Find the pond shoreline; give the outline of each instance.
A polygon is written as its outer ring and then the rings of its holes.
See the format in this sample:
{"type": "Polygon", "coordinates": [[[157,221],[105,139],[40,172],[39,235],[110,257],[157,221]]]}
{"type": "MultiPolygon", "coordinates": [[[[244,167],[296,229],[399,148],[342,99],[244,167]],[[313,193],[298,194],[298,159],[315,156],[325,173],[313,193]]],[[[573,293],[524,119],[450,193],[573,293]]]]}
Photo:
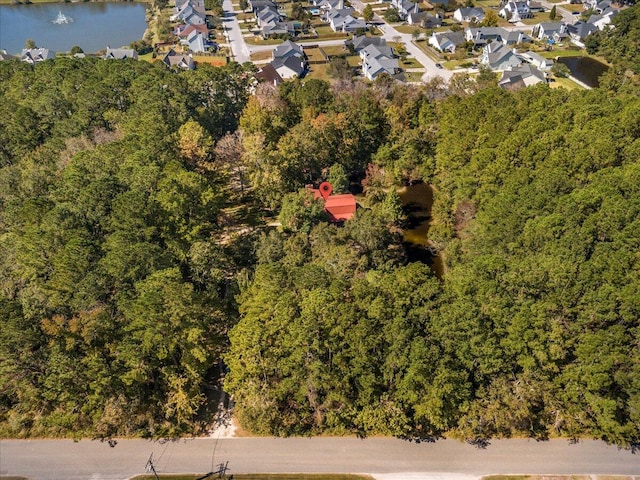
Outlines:
{"type": "Polygon", "coordinates": [[[114,48],[128,48],[133,43],[145,38],[151,30],[150,24],[153,20],[149,2],[91,1],[93,2],[43,2],[28,4],[0,4],[0,47],[12,55],[18,55],[29,41],[38,46],[60,54],[69,53],[77,45],[85,54],[102,53],[110,46],[114,48]],[[62,14],[64,21],[57,21],[62,14]]]}

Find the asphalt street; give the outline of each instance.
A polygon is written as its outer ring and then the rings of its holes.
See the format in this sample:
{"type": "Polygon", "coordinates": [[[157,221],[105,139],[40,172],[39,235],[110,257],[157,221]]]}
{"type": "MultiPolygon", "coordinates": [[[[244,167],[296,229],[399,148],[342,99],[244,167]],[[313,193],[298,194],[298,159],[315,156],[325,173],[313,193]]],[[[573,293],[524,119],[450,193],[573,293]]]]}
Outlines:
{"type": "Polygon", "coordinates": [[[223,0],[223,8],[224,12],[223,23],[227,40],[232,52],[235,61],[241,64],[250,61],[250,53],[245,42],[233,7],[232,0],[223,0]]]}
{"type": "Polygon", "coordinates": [[[0,475],[22,475],[35,480],[72,480],[79,479],[106,480],[125,479],[144,472],[148,458],[152,453],[157,473],[206,473],[217,469],[217,465],[228,462],[229,473],[311,473],[316,472],[369,473],[382,480],[409,478],[416,480],[440,478],[469,479],[492,473],[583,474],[612,474],[640,475],[640,455],[592,440],[571,444],[564,439],[539,442],[532,440],[496,440],[483,449],[453,440],[417,443],[387,438],[325,438],[265,438],[183,439],[175,441],[121,440],[112,448],[105,442],[86,440],[6,440],[0,441],[0,475]]]}

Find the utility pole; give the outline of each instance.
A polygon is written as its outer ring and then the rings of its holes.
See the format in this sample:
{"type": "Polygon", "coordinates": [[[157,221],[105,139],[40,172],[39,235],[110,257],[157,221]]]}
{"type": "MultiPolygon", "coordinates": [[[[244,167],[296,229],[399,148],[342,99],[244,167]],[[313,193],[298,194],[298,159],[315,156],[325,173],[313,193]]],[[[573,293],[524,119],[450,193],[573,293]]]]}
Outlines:
{"type": "Polygon", "coordinates": [[[153,464],[153,453],[152,451],[148,460],[145,468],[146,472],[153,472],[154,476],[155,476],[156,480],[160,480],[153,464]]]}

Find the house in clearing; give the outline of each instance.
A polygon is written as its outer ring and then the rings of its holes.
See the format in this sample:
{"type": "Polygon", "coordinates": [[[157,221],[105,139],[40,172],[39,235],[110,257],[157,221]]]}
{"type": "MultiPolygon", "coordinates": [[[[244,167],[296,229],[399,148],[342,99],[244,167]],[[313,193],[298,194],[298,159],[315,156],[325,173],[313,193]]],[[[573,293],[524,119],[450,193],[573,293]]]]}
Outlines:
{"type": "Polygon", "coordinates": [[[314,199],[322,199],[324,202],[324,210],[327,214],[330,222],[337,223],[342,222],[352,218],[356,211],[356,202],[355,198],[351,193],[332,195],[332,185],[328,182],[323,182],[318,189],[311,188],[314,194],[314,199]]]}
{"type": "Polygon", "coordinates": [[[164,56],[162,60],[165,65],[170,68],[174,67],[174,68],[186,70],[195,70],[195,64],[191,55],[187,54],[181,54],[177,52],[176,53],[174,49],[170,49],[168,53],[164,56]]]}

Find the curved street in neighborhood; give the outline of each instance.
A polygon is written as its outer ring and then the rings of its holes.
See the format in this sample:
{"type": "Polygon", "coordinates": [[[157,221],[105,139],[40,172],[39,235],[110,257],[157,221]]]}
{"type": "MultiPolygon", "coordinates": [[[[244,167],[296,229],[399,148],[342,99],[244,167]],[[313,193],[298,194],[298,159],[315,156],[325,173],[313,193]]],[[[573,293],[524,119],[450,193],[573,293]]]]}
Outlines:
{"type": "Polygon", "coordinates": [[[118,440],[112,448],[108,442],[85,440],[0,440],[0,475],[22,475],[34,480],[125,479],[144,472],[150,455],[157,473],[206,473],[216,470],[220,464],[227,464],[229,473],[320,473],[324,472],[347,473],[368,473],[381,480],[401,479],[424,480],[446,479],[453,480],[470,480],[493,473],[637,475],[640,480],[640,455],[592,439],[573,444],[565,440],[536,441],[523,439],[495,440],[483,448],[452,440],[418,443],[388,438],[252,438],[184,439],[172,441],[118,440]]]}

